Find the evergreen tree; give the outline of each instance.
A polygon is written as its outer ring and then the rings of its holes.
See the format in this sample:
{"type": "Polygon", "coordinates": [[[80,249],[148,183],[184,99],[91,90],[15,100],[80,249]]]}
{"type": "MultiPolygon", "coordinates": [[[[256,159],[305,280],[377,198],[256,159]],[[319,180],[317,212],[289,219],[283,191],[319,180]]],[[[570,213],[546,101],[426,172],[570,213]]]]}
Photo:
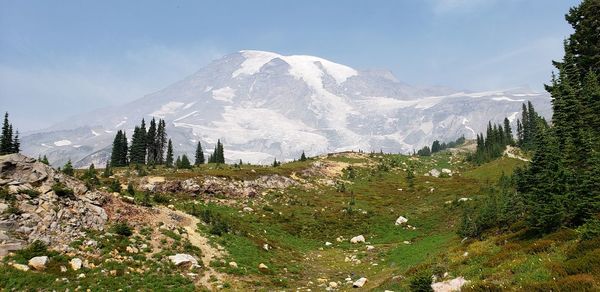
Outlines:
{"type": "Polygon", "coordinates": [[[13,141],[12,146],[13,147],[11,152],[14,153],[19,153],[20,151],[20,144],[19,131],[16,131],[13,141]]]}
{"type": "Polygon", "coordinates": [[[423,148],[417,151],[417,155],[422,156],[429,156],[431,155],[431,151],[429,147],[428,146],[424,146],[423,148]]]}
{"type": "Polygon", "coordinates": [[[529,149],[531,148],[530,141],[531,143],[530,132],[529,119],[529,115],[527,111],[527,106],[524,104],[522,104],[522,111],[521,115],[522,119],[521,123],[522,125],[522,139],[520,147],[524,148],[525,149],[529,149]]]}
{"type": "Polygon", "coordinates": [[[216,162],[219,163],[225,163],[224,148],[223,144],[218,139],[217,147],[217,151],[216,162]]]}
{"type": "Polygon", "coordinates": [[[177,167],[177,168],[186,169],[191,169],[191,164],[189,159],[186,154],[183,154],[181,157],[180,161],[178,156],[178,159],[179,163],[177,167]]]}
{"type": "Polygon", "coordinates": [[[505,143],[508,145],[514,145],[514,138],[512,132],[511,125],[510,127],[510,122],[508,118],[505,118],[504,121],[504,127],[505,143]]]}
{"type": "Polygon", "coordinates": [[[177,168],[181,168],[181,156],[177,156],[175,163],[175,167],[177,168]]]}
{"type": "Polygon", "coordinates": [[[195,163],[193,163],[197,166],[205,163],[205,159],[200,140],[198,142],[195,155],[195,163]]]}
{"type": "Polygon", "coordinates": [[[275,159],[277,158],[275,158],[272,164],[273,167],[277,167],[281,165],[282,164],[275,159]]]}
{"type": "Polygon", "coordinates": [[[110,177],[113,173],[112,174],[112,170],[110,166],[110,162],[108,161],[107,160],[106,165],[102,176],[105,178],[106,178],[110,177]]]}
{"type": "Polygon", "coordinates": [[[165,121],[161,119],[160,118],[158,125],[156,139],[157,153],[156,155],[156,159],[160,165],[165,163],[164,155],[167,145],[167,138],[165,121]]]}
{"type": "Polygon", "coordinates": [[[118,167],[122,167],[127,165],[127,158],[128,148],[126,135],[123,131],[119,130],[116,135],[113,141],[113,145],[112,149],[110,162],[112,166],[118,167]]]}
{"type": "Polygon", "coordinates": [[[48,165],[50,164],[48,159],[46,155],[44,155],[40,161],[41,162],[47,165],[48,165]]]}
{"type": "Polygon", "coordinates": [[[158,142],[157,139],[157,127],[156,122],[154,118],[152,118],[147,134],[146,138],[147,150],[147,162],[150,166],[151,165],[157,164],[157,159],[159,148],[158,142]]]}
{"type": "Polygon", "coordinates": [[[72,176],[74,175],[74,171],[71,160],[69,159],[67,163],[66,163],[62,169],[62,172],[67,175],[72,176]]]}
{"type": "Polygon", "coordinates": [[[562,182],[564,177],[564,172],[561,167],[559,154],[555,142],[546,132],[540,132],[538,136],[535,153],[530,167],[517,178],[517,191],[523,193],[528,207],[527,217],[530,227],[540,232],[548,232],[559,228],[565,215],[562,203],[566,197],[563,192],[565,187],[562,182]]]}
{"type": "Polygon", "coordinates": [[[300,158],[300,161],[306,161],[307,159],[307,158],[304,151],[303,151],[300,158]]]}
{"type": "Polygon", "coordinates": [[[168,142],[166,157],[165,165],[168,167],[172,167],[173,165],[173,149],[171,139],[169,139],[168,142]]]}
{"type": "Polygon", "coordinates": [[[135,126],[134,131],[132,138],[130,152],[130,162],[138,164],[146,164],[147,144],[147,135],[146,131],[145,122],[143,118],[142,120],[141,126],[135,126]]]}
{"type": "Polygon", "coordinates": [[[220,139],[218,140],[213,152],[209,157],[208,163],[225,163],[224,153],[224,149],[223,145],[220,141],[220,139]]]}
{"type": "Polygon", "coordinates": [[[9,153],[14,153],[13,136],[12,126],[9,122],[8,116],[9,118],[8,112],[5,113],[5,114],[0,141],[0,155],[11,154],[9,153]]]}
{"type": "Polygon", "coordinates": [[[92,163],[83,175],[82,178],[85,181],[87,186],[93,188],[93,186],[101,184],[97,176],[97,172],[96,172],[94,164],[92,163]]]}
{"type": "Polygon", "coordinates": [[[441,146],[440,141],[436,140],[435,140],[432,145],[431,148],[431,153],[435,153],[440,151],[441,150],[441,146]]]}

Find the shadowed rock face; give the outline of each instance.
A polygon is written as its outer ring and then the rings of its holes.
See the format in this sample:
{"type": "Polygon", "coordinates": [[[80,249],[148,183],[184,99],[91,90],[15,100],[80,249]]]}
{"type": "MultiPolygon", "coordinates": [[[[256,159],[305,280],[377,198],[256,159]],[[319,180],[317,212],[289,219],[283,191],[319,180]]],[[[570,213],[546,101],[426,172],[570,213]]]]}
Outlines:
{"type": "Polygon", "coordinates": [[[0,155],[0,186],[3,190],[4,195],[0,198],[0,203],[13,207],[11,212],[0,214],[0,256],[11,250],[15,250],[22,247],[28,242],[39,240],[46,242],[52,248],[62,250],[68,249],[68,244],[82,235],[83,229],[91,229],[102,230],[108,218],[102,206],[105,197],[103,193],[89,189],[81,182],[74,178],[61,173],[46,165],[33,159],[20,154],[0,155]],[[52,187],[57,184],[61,184],[65,188],[73,191],[73,196],[66,196],[56,193],[52,187]]]}

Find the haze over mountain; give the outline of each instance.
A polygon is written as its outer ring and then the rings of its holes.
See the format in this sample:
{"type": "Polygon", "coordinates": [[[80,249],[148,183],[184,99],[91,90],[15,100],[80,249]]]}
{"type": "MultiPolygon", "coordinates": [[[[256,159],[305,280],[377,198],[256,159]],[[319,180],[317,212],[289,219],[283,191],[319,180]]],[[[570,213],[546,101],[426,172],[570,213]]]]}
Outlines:
{"type": "Polygon", "coordinates": [[[174,144],[175,152],[192,154],[198,141],[202,142],[205,151],[210,151],[219,138],[224,143],[227,160],[261,163],[298,158],[303,150],[310,155],[349,150],[396,152],[408,152],[429,144],[434,140],[449,141],[463,136],[470,138],[483,131],[489,120],[498,122],[507,117],[514,122],[524,101],[531,100],[539,113],[549,118],[551,114],[550,100],[547,94],[520,89],[473,92],[435,87],[416,87],[398,81],[391,72],[382,70],[358,70],[317,57],[299,55],[285,56],[265,51],[240,51],[216,60],[192,75],[161,90],[124,105],[100,110],[74,117],[41,131],[23,137],[24,153],[33,156],[46,155],[54,165],[63,165],[69,157],[79,168],[92,163],[103,165],[110,154],[111,143],[117,130],[125,129],[130,139],[134,127],[143,119],[160,118],[167,122],[167,131],[174,144]]]}

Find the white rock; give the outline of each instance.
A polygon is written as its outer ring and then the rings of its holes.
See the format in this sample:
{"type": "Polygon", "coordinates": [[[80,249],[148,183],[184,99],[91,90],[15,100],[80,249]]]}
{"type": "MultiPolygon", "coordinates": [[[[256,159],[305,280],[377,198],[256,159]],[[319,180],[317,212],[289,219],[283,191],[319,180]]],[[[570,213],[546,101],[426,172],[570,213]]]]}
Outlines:
{"type": "Polygon", "coordinates": [[[18,270],[25,271],[29,271],[29,266],[21,264],[15,263],[11,265],[13,266],[13,267],[18,270]]]}
{"type": "Polygon", "coordinates": [[[39,257],[35,257],[29,260],[28,265],[34,269],[37,270],[44,270],[49,260],[50,259],[46,256],[37,256],[39,257]]]}
{"type": "Polygon", "coordinates": [[[431,169],[429,172],[429,175],[435,177],[439,177],[440,173],[441,174],[439,170],[435,169],[431,169]]]}
{"type": "Polygon", "coordinates": [[[265,243],[263,246],[263,248],[265,251],[269,251],[270,250],[270,246],[269,245],[265,243]]]}
{"type": "Polygon", "coordinates": [[[452,171],[449,169],[443,168],[442,171],[442,173],[449,174],[447,175],[452,175],[452,171]]]}
{"type": "Polygon", "coordinates": [[[252,208],[248,207],[244,207],[242,210],[245,212],[253,212],[254,210],[252,208]]]}
{"type": "Polygon", "coordinates": [[[372,245],[367,245],[366,248],[368,250],[372,250],[376,248],[372,245]]]}
{"type": "Polygon", "coordinates": [[[238,267],[237,263],[235,262],[229,262],[228,265],[232,268],[233,268],[237,269],[238,267]]]}
{"type": "Polygon", "coordinates": [[[402,224],[407,222],[408,220],[408,219],[402,216],[399,216],[395,222],[395,225],[402,225],[402,224]]]}
{"type": "Polygon", "coordinates": [[[330,242],[325,242],[326,247],[327,246],[331,246],[333,244],[330,242]]]}
{"type": "Polygon", "coordinates": [[[403,241],[403,243],[409,245],[407,244],[412,244],[408,241],[403,241]]]}
{"type": "Polygon", "coordinates": [[[466,252],[463,254],[463,257],[467,257],[469,254],[470,253],[466,252]]]}
{"type": "Polygon", "coordinates": [[[0,214],[5,213],[3,212],[9,208],[9,206],[8,205],[4,203],[0,203],[0,214]]]}
{"type": "Polygon", "coordinates": [[[330,282],[329,283],[329,287],[333,288],[337,288],[338,287],[338,283],[336,282],[332,282],[334,281],[330,282]]]}
{"type": "Polygon", "coordinates": [[[85,278],[86,277],[85,274],[82,273],[78,275],[78,278],[85,278]]]}
{"type": "Polygon", "coordinates": [[[365,241],[365,239],[363,235],[358,235],[360,236],[356,236],[351,239],[350,242],[354,244],[357,243],[364,243],[365,241]]]}
{"type": "Polygon", "coordinates": [[[81,259],[77,258],[74,258],[70,260],[70,265],[73,270],[76,271],[80,269],[81,269],[83,263],[81,259]]]}
{"type": "Polygon", "coordinates": [[[177,255],[170,256],[168,257],[171,262],[177,266],[183,265],[187,264],[198,265],[198,261],[192,256],[188,254],[175,254],[177,255]]]}
{"type": "Polygon", "coordinates": [[[267,267],[264,263],[260,263],[258,267],[260,271],[264,272],[269,270],[268,265],[267,267]]]}
{"type": "Polygon", "coordinates": [[[458,202],[463,202],[471,200],[472,199],[464,197],[459,199],[458,198],[458,202]]]}
{"type": "Polygon", "coordinates": [[[363,277],[359,279],[354,282],[353,285],[354,288],[359,288],[363,287],[366,282],[367,282],[367,278],[363,277]]]}
{"type": "Polygon", "coordinates": [[[466,280],[462,277],[457,277],[457,278],[431,284],[431,288],[436,292],[445,292],[456,291],[460,291],[463,285],[464,285],[470,282],[466,280]]]}

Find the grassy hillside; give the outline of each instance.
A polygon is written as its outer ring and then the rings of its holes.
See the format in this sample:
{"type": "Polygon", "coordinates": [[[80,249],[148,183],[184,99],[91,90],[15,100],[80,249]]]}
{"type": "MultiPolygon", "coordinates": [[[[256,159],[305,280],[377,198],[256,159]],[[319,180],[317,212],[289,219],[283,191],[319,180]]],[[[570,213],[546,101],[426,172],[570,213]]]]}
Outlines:
{"type": "MultiPolygon", "coordinates": [[[[566,291],[599,289],[600,241],[596,238],[583,240],[577,231],[565,229],[541,238],[530,237],[517,223],[507,231],[491,231],[478,238],[461,238],[456,233],[464,208],[471,208],[482,196],[481,189],[496,182],[502,174],[510,175],[515,168],[524,165],[523,161],[506,157],[478,166],[465,163],[462,155],[445,151],[429,157],[414,157],[399,155],[373,155],[353,153],[335,154],[274,167],[244,165],[240,167],[207,165],[188,170],[165,169],[161,167],[146,170],[148,176],[173,181],[191,178],[200,181],[208,177],[222,177],[229,181],[250,180],[274,174],[292,178],[299,184],[283,189],[267,190],[255,197],[233,197],[218,193],[214,194],[164,193],[151,195],[154,208],[165,204],[199,218],[198,232],[209,238],[209,242],[223,251],[210,264],[218,277],[211,277],[207,285],[198,282],[184,270],[165,262],[164,257],[175,251],[201,254],[182,233],[163,230],[156,234],[156,222],[134,224],[134,239],[151,242],[153,233],[163,237],[162,250],[140,252],[137,257],[123,263],[143,268],[154,267],[142,273],[119,273],[115,276],[102,271],[110,270],[127,271],[127,267],[110,268],[100,259],[97,267],[88,269],[86,278],[78,278],[78,274],[51,269],[43,272],[20,272],[6,264],[0,267],[0,287],[7,290],[28,288],[57,289],[69,288],[113,289],[116,283],[127,283],[126,287],[133,290],[142,288],[192,290],[203,285],[213,289],[294,290],[301,288],[316,290],[331,289],[352,290],[352,282],[361,277],[369,279],[362,289],[378,291],[408,291],[416,287],[418,278],[436,276],[438,282],[461,276],[470,282],[462,288],[475,291],[510,290],[543,290],[566,291]],[[434,177],[426,174],[433,168],[451,170],[453,174],[434,177]],[[363,234],[367,243],[350,243],[350,238],[363,234]],[[414,169],[415,177],[412,187],[407,178],[407,171],[414,169]],[[400,215],[409,220],[400,226],[394,225],[400,215]],[[260,264],[267,265],[267,269],[259,269],[260,264]],[[68,279],[56,283],[55,278],[68,279]]],[[[133,169],[116,169],[113,178],[125,186],[130,182],[136,186],[135,200],[139,205],[144,196],[139,187],[146,178],[137,176],[133,169]]],[[[118,238],[106,242],[100,257],[114,250],[122,254],[127,244],[118,242],[126,239],[118,238]]],[[[86,236],[104,242],[106,235],[89,232],[86,236]]],[[[4,264],[14,260],[17,256],[4,258],[4,264]]],[[[125,212],[123,206],[115,208],[115,213],[125,212]]],[[[56,254],[59,259],[70,255],[56,254]]],[[[203,274],[206,268],[193,273],[203,274]]],[[[111,179],[103,179],[107,185],[111,179]]]]}

